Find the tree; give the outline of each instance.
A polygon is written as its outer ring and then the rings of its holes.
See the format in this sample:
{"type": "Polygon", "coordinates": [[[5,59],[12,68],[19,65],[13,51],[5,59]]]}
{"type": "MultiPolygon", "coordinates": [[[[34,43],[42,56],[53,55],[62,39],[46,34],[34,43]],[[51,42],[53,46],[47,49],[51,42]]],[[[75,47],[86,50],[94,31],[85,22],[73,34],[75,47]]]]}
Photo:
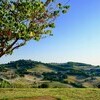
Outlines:
{"type": "Polygon", "coordinates": [[[51,29],[54,28],[55,28],[54,20],[62,13],[66,13],[69,7],[66,3],[59,3],[55,0],[0,0],[0,57],[1,57],[6,54],[12,54],[13,51],[18,48],[26,44],[26,42],[32,39],[37,41],[41,39],[42,38],[46,37],[48,35],[52,35],[51,33],[51,29]]]}
{"type": "Polygon", "coordinates": [[[49,84],[45,83],[43,83],[39,86],[37,87],[39,88],[49,88],[49,84]]]}

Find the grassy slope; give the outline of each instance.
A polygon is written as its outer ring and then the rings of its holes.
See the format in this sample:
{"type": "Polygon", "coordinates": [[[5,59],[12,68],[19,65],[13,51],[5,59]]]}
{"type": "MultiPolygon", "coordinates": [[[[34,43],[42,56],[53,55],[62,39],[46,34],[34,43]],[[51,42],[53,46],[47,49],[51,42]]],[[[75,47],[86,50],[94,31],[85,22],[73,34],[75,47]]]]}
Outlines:
{"type": "Polygon", "coordinates": [[[50,72],[54,71],[50,68],[48,68],[48,67],[41,64],[36,65],[34,68],[29,69],[28,72],[37,72],[41,73],[46,72],[50,72]]]}
{"type": "Polygon", "coordinates": [[[32,97],[37,96],[35,97],[40,96],[52,96],[58,98],[60,99],[58,100],[100,100],[100,91],[99,89],[95,89],[89,88],[91,89],[87,88],[89,89],[85,89],[69,88],[57,88],[41,89],[22,89],[18,88],[20,89],[0,89],[0,100],[15,100],[17,98],[23,98],[32,97]]]}

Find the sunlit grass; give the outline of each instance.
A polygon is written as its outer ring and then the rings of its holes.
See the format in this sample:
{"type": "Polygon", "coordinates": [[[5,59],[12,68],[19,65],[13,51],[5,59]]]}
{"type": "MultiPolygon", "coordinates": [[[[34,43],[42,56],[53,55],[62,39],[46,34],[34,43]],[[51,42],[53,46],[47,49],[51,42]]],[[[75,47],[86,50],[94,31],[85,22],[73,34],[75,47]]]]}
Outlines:
{"type": "Polygon", "coordinates": [[[17,89],[0,89],[0,100],[13,100],[17,98],[23,98],[30,97],[45,96],[52,96],[58,98],[60,98],[62,100],[100,100],[100,90],[98,89],[87,89],[83,88],[85,89],[70,88],[56,88],[40,89],[35,88],[33,89],[28,88],[24,89],[20,89],[21,88],[17,89]]]}

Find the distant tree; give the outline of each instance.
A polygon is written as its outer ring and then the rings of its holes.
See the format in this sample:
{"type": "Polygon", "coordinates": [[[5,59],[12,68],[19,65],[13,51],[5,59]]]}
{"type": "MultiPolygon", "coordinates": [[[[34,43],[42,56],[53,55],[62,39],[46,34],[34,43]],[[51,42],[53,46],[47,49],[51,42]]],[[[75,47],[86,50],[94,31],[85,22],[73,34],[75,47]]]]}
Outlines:
{"type": "Polygon", "coordinates": [[[45,83],[44,83],[39,86],[37,87],[40,88],[49,88],[49,84],[45,83]]]}
{"type": "Polygon", "coordinates": [[[63,82],[65,78],[66,79],[67,78],[67,74],[65,74],[61,72],[56,72],[58,73],[52,72],[45,73],[45,72],[42,74],[44,78],[42,79],[46,80],[50,80],[51,82],[54,81],[58,81],[63,82]]]}
{"type": "Polygon", "coordinates": [[[71,85],[77,88],[85,88],[81,83],[77,83],[76,81],[76,83],[72,82],[70,82],[71,85]]]}
{"type": "Polygon", "coordinates": [[[4,67],[6,66],[0,66],[0,72],[4,71],[4,67]]]}
{"type": "Polygon", "coordinates": [[[14,50],[26,44],[26,42],[32,39],[37,41],[44,37],[48,35],[52,35],[51,33],[51,29],[54,28],[55,28],[54,20],[62,13],[66,13],[69,7],[66,2],[63,1],[65,0],[61,0],[62,3],[58,2],[55,0],[0,0],[0,57],[1,57],[6,54],[12,54],[13,50],[14,50]]]}
{"type": "Polygon", "coordinates": [[[100,88],[100,83],[98,86],[97,84],[97,88],[100,88]]]}

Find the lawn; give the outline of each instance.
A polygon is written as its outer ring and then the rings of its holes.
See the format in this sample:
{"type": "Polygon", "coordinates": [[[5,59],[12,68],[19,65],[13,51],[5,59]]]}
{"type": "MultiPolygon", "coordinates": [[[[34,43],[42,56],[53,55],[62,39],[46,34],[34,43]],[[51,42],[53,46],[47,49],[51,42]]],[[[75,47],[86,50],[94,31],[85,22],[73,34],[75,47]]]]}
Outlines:
{"type": "Polygon", "coordinates": [[[99,89],[89,88],[80,88],[82,89],[78,88],[53,88],[41,89],[35,88],[31,89],[29,88],[22,89],[24,88],[16,88],[18,89],[14,88],[16,89],[0,89],[0,100],[96,100],[100,100],[100,91],[99,89]],[[39,99],[35,99],[37,96],[38,98],[39,99]],[[51,97],[53,99],[48,99],[51,97]],[[43,99],[44,96],[46,98],[44,99],[43,99]],[[42,97],[42,99],[40,99],[41,97],[42,97]],[[35,98],[33,99],[31,99],[31,98],[35,98]]]}

